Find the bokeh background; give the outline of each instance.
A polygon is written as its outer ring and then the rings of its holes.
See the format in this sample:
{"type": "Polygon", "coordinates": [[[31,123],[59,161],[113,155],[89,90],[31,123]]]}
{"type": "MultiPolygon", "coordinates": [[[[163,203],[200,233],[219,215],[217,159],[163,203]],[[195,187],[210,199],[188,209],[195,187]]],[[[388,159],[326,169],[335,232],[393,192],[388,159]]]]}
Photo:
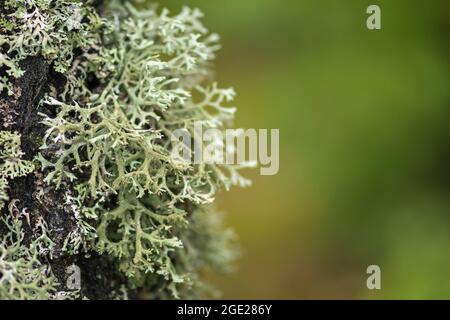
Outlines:
{"type": "Polygon", "coordinates": [[[280,173],[275,176],[259,176],[259,169],[246,173],[255,182],[251,188],[233,190],[218,197],[219,208],[227,213],[226,222],[236,230],[243,251],[237,272],[228,277],[218,276],[211,279],[223,292],[223,298],[274,299],[347,298],[354,299],[450,298],[450,90],[450,2],[411,0],[382,1],[332,0],[166,0],[161,4],[176,12],[184,5],[199,7],[205,14],[205,24],[213,31],[221,34],[223,47],[216,64],[217,79],[224,86],[232,86],[238,91],[236,128],[280,128],[280,173]],[[369,31],[366,27],[366,7],[377,3],[382,9],[382,31],[369,31]],[[366,267],[372,264],[380,265],[382,272],[382,290],[373,292],[366,288],[366,267]]]}

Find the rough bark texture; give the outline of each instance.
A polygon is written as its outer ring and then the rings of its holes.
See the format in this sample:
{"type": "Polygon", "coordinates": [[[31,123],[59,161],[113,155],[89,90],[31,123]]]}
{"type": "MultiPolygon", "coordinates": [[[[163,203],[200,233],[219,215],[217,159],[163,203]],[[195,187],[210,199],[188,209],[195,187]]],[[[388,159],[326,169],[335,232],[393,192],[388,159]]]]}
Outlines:
{"type": "MultiPolygon", "coordinates": [[[[56,243],[56,249],[53,258],[50,262],[53,271],[60,283],[62,290],[66,290],[67,277],[71,275],[67,268],[74,264],[80,268],[81,274],[81,296],[93,299],[105,299],[111,296],[112,291],[117,291],[126,280],[117,270],[113,263],[103,256],[93,255],[87,257],[83,254],[75,256],[68,256],[62,249],[64,240],[75,224],[74,217],[63,201],[64,187],[59,190],[45,184],[41,173],[37,170],[32,174],[17,178],[10,181],[9,195],[11,208],[20,212],[24,210],[29,213],[31,227],[35,224],[38,217],[42,217],[47,222],[52,240],[56,243]]],[[[31,161],[37,154],[46,130],[40,122],[39,112],[51,114],[55,111],[39,103],[46,92],[50,90],[57,90],[64,82],[64,78],[60,75],[51,71],[50,67],[43,58],[39,57],[30,57],[21,62],[21,67],[25,72],[23,77],[14,82],[14,96],[10,97],[3,95],[0,99],[0,130],[16,131],[21,135],[23,158],[31,161]]],[[[27,226],[27,238],[31,233],[31,228],[27,226]]],[[[8,209],[4,208],[2,214],[7,214],[8,209]]]]}

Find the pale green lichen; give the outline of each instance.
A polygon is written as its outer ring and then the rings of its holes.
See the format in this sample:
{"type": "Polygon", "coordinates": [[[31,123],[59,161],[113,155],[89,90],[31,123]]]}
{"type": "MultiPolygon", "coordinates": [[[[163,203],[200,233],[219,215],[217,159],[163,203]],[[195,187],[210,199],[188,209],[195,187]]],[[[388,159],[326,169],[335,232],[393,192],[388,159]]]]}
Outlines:
{"type": "Polygon", "coordinates": [[[8,216],[2,218],[2,223],[9,229],[0,243],[0,299],[48,299],[57,292],[57,280],[51,273],[49,266],[42,263],[39,259],[42,248],[41,238],[35,239],[29,244],[24,243],[25,235],[22,225],[24,221],[19,217],[14,217],[8,216]]]}
{"type": "Polygon", "coordinates": [[[21,212],[16,212],[13,201],[9,209],[9,215],[1,218],[3,225],[7,229],[5,234],[0,239],[0,299],[29,300],[34,299],[41,300],[45,299],[58,300],[73,299],[79,297],[79,291],[65,291],[57,290],[60,286],[49,265],[42,262],[42,258],[48,258],[54,242],[48,237],[48,227],[41,218],[36,225],[37,231],[35,231],[32,238],[26,241],[24,224],[27,224],[29,229],[29,217],[25,210],[21,212]]]}
{"type": "MultiPolygon", "coordinates": [[[[72,64],[74,57],[74,50],[86,50],[99,41],[100,34],[98,31],[102,24],[101,20],[92,7],[84,5],[82,1],[66,0],[5,0],[2,9],[7,13],[0,20],[0,67],[6,67],[8,76],[15,78],[23,77],[24,71],[20,69],[19,62],[30,56],[42,56],[52,65],[54,70],[64,74],[72,64]]],[[[12,82],[6,77],[0,77],[0,91],[6,89],[9,95],[13,94],[12,82]]]]}
{"type": "MultiPolygon", "coordinates": [[[[234,89],[220,89],[215,83],[209,84],[209,65],[219,47],[217,35],[209,33],[200,21],[201,11],[184,8],[178,15],[170,16],[167,10],[158,11],[156,7],[138,9],[129,2],[106,1],[102,20],[90,6],[78,1],[22,0],[5,2],[11,12],[7,19],[0,20],[0,27],[7,31],[3,38],[10,44],[0,57],[0,64],[10,68],[10,77],[20,77],[19,62],[28,56],[41,55],[59,72],[63,72],[67,80],[61,93],[49,92],[41,104],[56,111],[52,115],[42,112],[42,123],[47,129],[36,162],[44,173],[46,184],[65,190],[64,204],[76,225],[66,237],[62,250],[70,256],[94,251],[117,260],[119,268],[129,279],[129,288],[147,288],[146,296],[152,298],[195,297],[201,286],[199,271],[208,266],[223,269],[236,257],[230,246],[232,233],[223,230],[213,209],[207,205],[213,202],[218,189],[235,185],[248,185],[248,181],[240,176],[236,167],[211,163],[193,164],[173,157],[171,152],[176,146],[170,135],[179,128],[194,134],[194,122],[201,121],[203,128],[219,128],[231,121],[236,108],[226,106],[234,97],[234,89]]],[[[7,178],[27,174],[34,170],[31,162],[24,162],[17,147],[4,152],[3,164],[14,165],[14,170],[9,167],[0,176],[0,204],[7,201],[7,178]]],[[[35,244],[28,250],[51,259],[54,245],[44,220],[33,229],[35,244]]],[[[2,86],[12,92],[10,81],[6,79],[2,86]]]]}
{"type": "Polygon", "coordinates": [[[0,210],[4,207],[5,203],[9,200],[8,193],[7,195],[8,182],[6,178],[1,176],[0,177],[0,210]]]}
{"type": "Polygon", "coordinates": [[[34,164],[30,161],[24,160],[22,159],[23,153],[20,147],[21,142],[20,135],[14,132],[4,131],[0,131],[0,208],[1,210],[8,199],[7,191],[8,187],[8,180],[26,175],[30,173],[34,170],[34,164]]]}

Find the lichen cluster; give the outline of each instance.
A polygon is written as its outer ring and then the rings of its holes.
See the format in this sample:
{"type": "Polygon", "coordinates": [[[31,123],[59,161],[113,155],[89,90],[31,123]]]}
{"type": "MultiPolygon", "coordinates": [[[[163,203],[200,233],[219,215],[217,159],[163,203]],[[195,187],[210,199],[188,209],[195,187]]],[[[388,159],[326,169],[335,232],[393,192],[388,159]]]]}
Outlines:
{"type": "Polygon", "coordinates": [[[9,216],[2,220],[8,227],[0,247],[0,298],[41,298],[60,297],[50,264],[42,262],[52,258],[52,238],[46,234],[45,218],[41,220],[40,230],[32,218],[31,240],[24,244],[21,227],[27,219],[26,214],[5,209],[15,201],[8,196],[8,186],[16,177],[32,174],[43,175],[45,184],[64,193],[63,206],[75,222],[65,239],[61,250],[68,256],[96,253],[109,256],[128,279],[127,288],[142,290],[148,298],[175,298],[196,296],[202,283],[198,272],[210,266],[225,270],[236,255],[230,244],[232,233],[221,226],[220,217],[210,205],[220,187],[249,184],[232,165],[195,164],[173,157],[171,152],[177,143],[170,138],[173,130],[182,129],[194,134],[194,121],[200,121],[205,128],[220,128],[233,118],[234,109],[225,105],[235,97],[233,89],[221,89],[210,81],[209,65],[219,47],[217,35],[209,33],[201,22],[202,12],[185,8],[178,15],[172,16],[164,9],[135,7],[131,1],[105,0],[98,14],[91,3],[73,0],[17,0],[4,2],[6,12],[0,20],[0,67],[5,70],[0,89],[14,95],[13,79],[25,76],[19,65],[27,56],[43,56],[55,72],[62,74],[65,80],[60,88],[50,86],[39,106],[53,111],[41,113],[41,123],[46,129],[39,152],[32,161],[21,160],[20,134],[0,130],[0,205],[9,216]],[[3,270],[12,270],[7,279],[3,270]],[[27,267],[31,275],[22,272],[27,267]]]}
{"type": "MultiPolygon", "coordinates": [[[[6,0],[3,5],[6,12],[0,19],[0,44],[4,49],[0,54],[0,65],[7,67],[7,75],[16,78],[23,76],[24,72],[19,68],[19,62],[29,56],[41,55],[48,61],[52,63],[54,70],[61,73],[66,73],[74,60],[74,49],[85,49],[89,47],[99,39],[100,35],[97,31],[101,24],[100,18],[94,11],[92,7],[85,5],[80,1],[63,0],[59,1],[41,0],[6,0]]],[[[7,77],[2,77],[0,84],[0,90],[7,88],[9,95],[13,94],[12,84],[7,77]]]]}
{"type": "Polygon", "coordinates": [[[2,223],[9,229],[0,246],[0,269],[2,274],[0,278],[0,297],[3,299],[48,299],[56,297],[58,283],[55,277],[51,273],[49,266],[41,262],[39,258],[43,255],[42,249],[45,244],[39,238],[34,240],[28,244],[24,243],[25,233],[22,227],[23,221],[20,217],[16,217],[12,218],[8,216],[2,218],[2,223]]]}
{"type": "Polygon", "coordinates": [[[5,202],[9,200],[7,192],[8,186],[8,180],[27,175],[31,173],[35,168],[33,162],[22,159],[23,152],[20,147],[21,142],[20,139],[20,135],[15,132],[4,131],[0,131],[0,209],[4,208],[5,202]]]}

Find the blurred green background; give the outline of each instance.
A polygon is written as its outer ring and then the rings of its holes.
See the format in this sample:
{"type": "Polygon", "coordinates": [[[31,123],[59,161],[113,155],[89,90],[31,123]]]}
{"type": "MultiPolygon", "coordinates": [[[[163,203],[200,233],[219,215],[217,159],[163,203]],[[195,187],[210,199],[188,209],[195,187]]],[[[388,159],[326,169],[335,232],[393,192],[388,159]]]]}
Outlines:
{"type": "Polygon", "coordinates": [[[227,224],[234,227],[239,237],[243,253],[237,273],[227,277],[219,276],[212,280],[223,291],[223,298],[276,299],[335,298],[450,298],[450,128],[450,65],[450,1],[441,1],[271,0],[201,0],[165,0],[162,4],[177,12],[183,4],[200,8],[205,14],[205,24],[213,31],[221,34],[223,47],[216,64],[217,79],[224,86],[233,86],[238,91],[236,128],[280,128],[280,174],[273,176],[259,176],[259,169],[247,173],[255,184],[249,189],[235,189],[218,197],[219,208],[227,213],[227,224]],[[377,3],[382,9],[382,31],[369,31],[366,27],[366,7],[377,3]],[[382,273],[382,291],[369,291],[366,287],[366,267],[372,264],[380,265],[382,273]]]}

